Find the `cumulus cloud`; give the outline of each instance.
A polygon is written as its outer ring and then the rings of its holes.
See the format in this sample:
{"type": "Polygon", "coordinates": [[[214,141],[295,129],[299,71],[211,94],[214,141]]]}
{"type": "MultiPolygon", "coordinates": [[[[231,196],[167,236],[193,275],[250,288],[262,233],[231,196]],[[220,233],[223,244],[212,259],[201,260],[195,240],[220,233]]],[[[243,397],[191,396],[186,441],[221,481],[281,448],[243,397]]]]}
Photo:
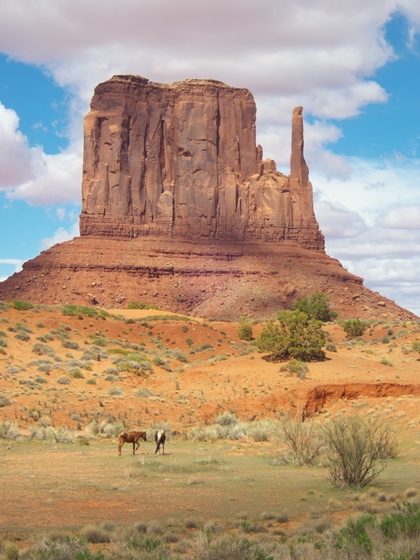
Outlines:
{"type": "Polygon", "coordinates": [[[50,155],[46,154],[41,150],[38,154],[36,165],[32,177],[9,189],[5,196],[11,200],[24,200],[32,205],[74,204],[80,202],[81,194],[82,158],[79,147],[72,146],[58,154],[50,155]]]}
{"type": "MultiPolygon", "coordinates": [[[[21,259],[9,258],[0,258],[0,265],[7,265],[12,266],[11,272],[9,275],[13,274],[14,273],[19,272],[22,270],[22,266],[25,261],[21,259]]],[[[0,282],[4,281],[9,277],[5,275],[1,275],[3,276],[0,276],[0,282]]]]}
{"type": "Polygon", "coordinates": [[[79,235],[79,223],[75,222],[71,227],[67,229],[63,227],[58,228],[51,237],[45,238],[41,240],[40,245],[40,250],[45,250],[49,248],[58,243],[70,240],[79,235]]]}
{"type": "Polygon", "coordinates": [[[15,111],[7,108],[0,103],[0,190],[6,190],[11,189],[25,181],[32,179],[35,175],[40,154],[42,150],[38,148],[29,148],[27,139],[19,130],[19,118],[15,111]]]}
{"type": "Polygon", "coordinates": [[[385,215],[382,222],[383,227],[405,229],[413,229],[420,230],[420,205],[416,206],[409,206],[397,206],[390,209],[385,215]]]}
{"type": "Polygon", "coordinates": [[[374,257],[357,262],[347,260],[343,259],[342,263],[349,271],[354,273],[357,267],[357,274],[364,278],[364,284],[369,288],[395,301],[401,306],[412,311],[420,316],[420,285],[418,281],[420,273],[420,257],[413,255],[409,258],[401,258],[387,259],[374,257]]]}

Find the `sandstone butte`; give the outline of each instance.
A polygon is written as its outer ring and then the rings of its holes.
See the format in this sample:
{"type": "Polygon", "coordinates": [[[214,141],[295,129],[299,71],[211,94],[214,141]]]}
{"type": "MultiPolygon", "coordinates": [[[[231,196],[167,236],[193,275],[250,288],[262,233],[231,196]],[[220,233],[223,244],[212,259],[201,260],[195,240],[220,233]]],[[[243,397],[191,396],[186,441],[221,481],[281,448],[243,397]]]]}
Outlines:
{"type": "Polygon", "coordinates": [[[293,110],[290,176],[278,172],[274,160],[264,160],[262,147],[256,145],[256,107],[252,94],[246,89],[234,88],[213,80],[188,80],[171,84],[154,83],[138,76],[116,76],[97,86],[84,125],[84,153],[80,237],[54,246],[23,265],[23,270],[0,284],[0,300],[23,299],[36,303],[93,305],[113,309],[138,301],[174,312],[209,318],[234,319],[244,315],[253,318],[275,317],[278,310],[311,293],[322,292],[330,296],[332,306],[343,317],[402,319],[417,318],[413,314],[363,286],[363,280],[347,271],[324,251],[324,238],[314,215],[312,186],[305,160],[302,107],[293,110]]]}

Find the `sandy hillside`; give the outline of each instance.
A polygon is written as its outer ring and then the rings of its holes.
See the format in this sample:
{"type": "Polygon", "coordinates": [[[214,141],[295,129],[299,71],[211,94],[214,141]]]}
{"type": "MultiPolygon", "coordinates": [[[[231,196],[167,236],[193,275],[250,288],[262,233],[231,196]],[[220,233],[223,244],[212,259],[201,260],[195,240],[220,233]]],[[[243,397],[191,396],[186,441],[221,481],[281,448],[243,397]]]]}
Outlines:
{"type": "MultiPolygon", "coordinates": [[[[0,314],[1,350],[0,359],[1,421],[10,420],[27,427],[36,424],[42,416],[49,418],[53,424],[82,429],[91,421],[121,421],[129,430],[168,422],[174,432],[182,432],[195,425],[211,423],[219,412],[228,411],[246,420],[280,417],[290,412],[305,416],[328,415],[343,407],[359,408],[381,406],[390,415],[414,428],[418,427],[418,415],[420,394],[419,371],[419,354],[412,350],[412,342],[420,338],[420,326],[414,322],[399,323],[387,321],[372,324],[361,339],[349,341],[338,323],[324,326],[330,341],[325,362],[309,363],[309,371],[302,377],[280,370],[285,364],[268,361],[266,356],[257,352],[254,341],[244,342],[238,338],[237,323],[207,322],[152,310],[113,310],[112,315],[99,311],[66,315],[61,307],[37,307],[22,312],[3,304],[0,314]]],[[[264,325],[253,324],[254,338],[264,325]]]]}

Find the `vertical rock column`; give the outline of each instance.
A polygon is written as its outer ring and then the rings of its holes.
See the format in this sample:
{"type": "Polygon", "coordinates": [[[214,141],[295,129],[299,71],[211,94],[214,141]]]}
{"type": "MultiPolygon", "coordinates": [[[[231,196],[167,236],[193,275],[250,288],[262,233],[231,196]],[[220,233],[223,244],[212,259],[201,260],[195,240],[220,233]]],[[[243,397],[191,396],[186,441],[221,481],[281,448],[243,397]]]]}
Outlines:
{"type": "Polygon", "coordinates": [[[290,180],[290,190],[293,195],[292,203],[293,205],[293,220],[294,228],[304,228],[307,232],[313,236],[313,243],[323,249],[324,245],[324,239],[322,234],[319,230],[319,226],[314,214],[313,203],[313,190],[312,185],[309,180],[309,170],[304,157],[303,107],[297,107],[293,109],[292,120],[292,135],[291,148],[290,171],[289,182],[290,180]]]}

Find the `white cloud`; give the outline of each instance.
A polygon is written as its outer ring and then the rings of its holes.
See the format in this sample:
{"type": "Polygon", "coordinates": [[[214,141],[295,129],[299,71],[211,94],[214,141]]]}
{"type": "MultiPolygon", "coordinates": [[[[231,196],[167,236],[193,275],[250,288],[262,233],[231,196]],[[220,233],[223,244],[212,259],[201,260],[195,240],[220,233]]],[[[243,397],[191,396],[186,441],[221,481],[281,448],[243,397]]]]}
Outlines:
{"type": "Polygon", "coordinates": [[[384,217],[382,223],[383,227],[391,228],[412,229],[420,230],[420,205],[416,206],[397,206],[390,208],[384,217]]]}
{"type": "MultiPolygon", "coordinates": [[[[20,272],[22,270],[22,266],[25,261],[21,259],[7,258],[6,259],[0,258],[0,265],[12,265],[13,269],[11,273],[12,274],[16,272],[20,272]]],[[[9,277],[7,276],[0,276],[0,281],[3,281],[9,277]]]]}
{"type": "Polygon", "coordinates": [[[80,146],[72,146],[58,154],[49,155],[42,152],[39,154],[36,172],[34,177],[8,190],[6,194],[7,198],[14,200],[24,200],[32,205],[50,205],[71,203],[69,204],[79,203],[81,198],[82,158],[80,152],[80,146]]]}
{"type": "Polygon", "coordinates": [[[31,179],[35,174],[38,160],[42,150],[39,148],[29,148],[27,139],[19,130],[19,120],[18,116],[14,110],[6,108],[0,102],[0,190],[6,190],[11,189],[24,181],[31,179]]]}
{"type": "Polygon", "coordinates": [[[70,240],[79,235],[79,223],[75,222],[68,230],[62,227],[58,228],[56,232],[52,236],[41,240],[40,245],[41,250],[45,250],[49,248],[58,243],[70,240]]]}
{"type": "Polygon", "coordinates": [[[349,271],[354,273],[357,267],[357,275],[364,277],[364,284],[369,288],[395,301],[401,306],[412,311],[420,316],[420,285],[418,281],[420,273],[420,256],[414,255],[409,258],[402,258],[386,259],[373,257],[357,262],[343,260],[342,263],[349,271]]]}

